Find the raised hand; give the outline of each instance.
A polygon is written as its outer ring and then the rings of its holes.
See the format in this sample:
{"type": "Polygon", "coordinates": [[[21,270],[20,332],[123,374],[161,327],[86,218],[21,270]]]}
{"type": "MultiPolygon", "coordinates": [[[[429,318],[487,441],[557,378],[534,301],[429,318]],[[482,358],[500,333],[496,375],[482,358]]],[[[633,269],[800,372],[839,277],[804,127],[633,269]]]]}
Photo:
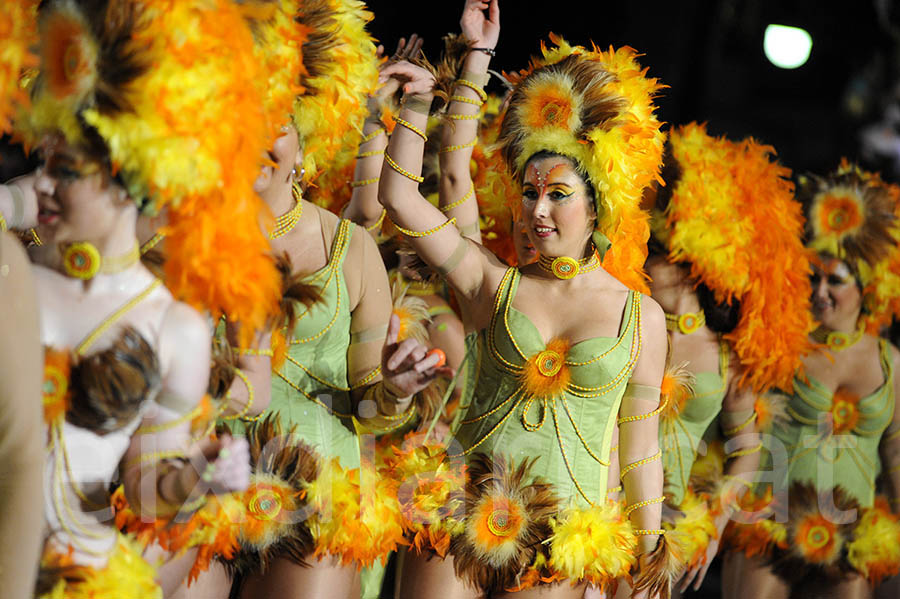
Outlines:
{"type": "Polygon", "coordinates": [[[428,386],[438,376],[453,377],[453,369],[441,365],[441,354],[434,352],[428,352],[428,348],[413,338],[398,342],[401,321],[397,315],[391,315],[387,336],[382,352],[382,372],[384,388],[391,394],[399,398],[409,397],[428,386]]]}
{"type": "Polygon", "coordinates": [[[405,61],[399,61],[387,65],[381,69],[379,76],[379,83],[385,83],[391,78],[397,79],[398,82],[403,85],[403,90],[405,94],[424,96],[429,96],[433,95],[435,83],[435,77],[427,70],[405,61]]]}
{"type": "MultiPolygon", "coordinates": [[[[424,40],[415,33],[410,36],[409,41],[401,37],[398,42],[395,52],[391,55],[390,59],[383,63],[380,68],[382,71],[388,66],[397,62],[403,61],[407,61],[419,55],[424,42],[424,40]]],[[[380,101],[390,97],[399,89],[401,82],[398,78],[391,77],[383,81],[376,94],[376,99],[380,101]]],[[[384,50],[384,46],[379,46],[377,52],[379,57],[383,55],[384,50]]]]}
{"type": "Polygon", "coordinates": [[[460,22],[461,30],[466,39],[470,41],[474,47],[492,49],[496,47],[499,38],[500,26],[500,17],[499,0],[466,0],[464,10],[460,22]],[[486,17],[484,10],[489,11],[486,17]]]}

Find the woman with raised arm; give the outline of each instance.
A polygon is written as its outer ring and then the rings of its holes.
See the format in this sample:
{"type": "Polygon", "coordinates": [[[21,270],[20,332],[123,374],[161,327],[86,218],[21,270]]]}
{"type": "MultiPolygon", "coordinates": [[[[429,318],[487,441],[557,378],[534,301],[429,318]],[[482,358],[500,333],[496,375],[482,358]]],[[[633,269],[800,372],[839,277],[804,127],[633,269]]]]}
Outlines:
{"type": "Polygon", "coordinates": [[[735,598],[764,596],[774,598],[803,597],[870,598],[874,584],[900,571],[900,523],[897,516],[900,500],[900,412],[897,408],[899,351],[876,333],[898,314],[900,299],[898,228],[900,188],[845,162],[828,178],[801,177],[798,194],[807,212],[806,245],[815,252],[812,273],[812,314],[819,325],[810,338],[822,348],[805,357],[793,383],[793,392],[777,392],[765,403],[778,408],[765,431],[770,434],[762,454],[761,477],[742,502],[741,518],[733,520],[727,539],[733,551],[726,556],[724,571],[724,597],[735,598]],[[887,499],[876,494],[876,480],[880,471],[886,478],[887,499]]]}
{"type": "Polygon", "coordinates": [[[252,84],[256,71],[252,38],[239,13],[230,2],[183,2],[174,7],[164,2],[50,0],[40,5],[41,69],[32,89],[33,105],[19,124],[30,142],[40,147],[46,163],[36,180],[39,232],[53,241],[62,259],[56,268],[35,267],[41,322],[41,339],[46,347],[44,402],[47,436],[44,508],[47,536],[39,593],[70,597],[103,596],[160,597],[153,566],[143,560],[134,542],[111,526],[109,487],[119,471],[130,504],[143,515],[187,516],[204,506],[209,494],[245,489],[250,474],[247,442],[226,438],[193,446],[189,422],[206,389],[209,370],[210,331],[204,317],[176,296],[216,313],[227,311],[251,330],[262,326],[278,300],[265,286],[277,277],[256,218],[262,205],[252,192],[253,175],[266,140],[264,119],[252,108],[262,101],[252,84]],[[139,261],[136,221],[139,210],[170,205],[169,292],[139,261]],[[239,290],[230,289],[222,273],[244,276],[244,267],[253,271],[255,279],[239,290]],[[203,83],[198,96],[186,94],[186,81],[203,83]],[[197,21],[215,21],[222,29],[197,28],[197,21]],[[221,125],[228,134],[208,135],[221,125]],[[164,156],[182,157],[167,163],[164,156]]]}
{"type": "MultiPolygon", "coordinates": [[[[482,247],[461,235],[454,222],[417,193],[425,127],[434,81],[426,71],[404,62],[389,66],[382,73],[405,81],[403,109],[385,155],[378,195],[392,220],[426,262],[443,275],[460,300],[479,352],[468,374],[468,393],[454,443],[447,456],[468,462],[466,512],[446,515],[439,525],[450,528],[453,571],[448,560],[420,558],[414,569],[402,571],[399,596],[499,597],[511,592],[519,596],[582,597],[585,580],[605,586],[637,562],[636,593],[656,597],[669,583],[662,569],[670,556],[659,526],[663,478],[657,454],[657,409],[666,351],[663,313],[653,301],[626,287],[600,267],[601,259],[631,283],[641,286],[648,218],[638,207],[642,190],[657,176],[664,141],[651,105],[657,82],[644,77],[630,50],[594,52],[558,41],[558,47],[548,50],[518,81],[499,136],[512,176],[522,184],[521,213],[543,261],[520,270],[506,267],[482,247]],[[605,500],[612,431],[620,421],[623,460],[638,470],[626,480],[627,505],[624,514],[605,500]]],[[[489,3],[467,3],[467,10],[489,9],[492,22],[500,16],[496,0],[489,3]]]]}
{"type": "Polygon", "coordinates": [[[789,389],[803,354],[812,348],[807,336],[813,326],[809,312],[808,261],[802,243],[802,208],[794,199],[789,170],[771,160],[772,148],[749,139],[737,142],[710,136],[703,125],[693,123],[670,131],[663,173],[666,184],[646,195],[652,202],[650,254],[647,265],[653,297],[665,309],[670,348],[666,406],[660,417],[660,440],[668,506],[675,516],[663,527],[675,529],[674,539],[687,569],[680,588],[699,587],[720,545],[719,541],[735,506],[735,499],[745,492],[758,465],[760,445],[754,409],[757,394],[773,387],[789,389]],[[696,457],[715,450],[704,441],[711,426],[720,427],[726,440],[725,467],[713,477],[691,476],[696,457]]]}

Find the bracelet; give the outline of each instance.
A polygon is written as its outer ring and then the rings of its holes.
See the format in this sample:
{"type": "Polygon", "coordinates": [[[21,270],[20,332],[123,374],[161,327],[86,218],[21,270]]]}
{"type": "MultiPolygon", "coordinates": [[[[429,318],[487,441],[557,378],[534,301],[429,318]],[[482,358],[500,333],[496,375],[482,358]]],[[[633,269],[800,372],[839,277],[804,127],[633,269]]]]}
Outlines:
{"type": "Polygon", "coordinates": [[[440,206],[439,209],[440,211],[445,213],[466,203],[474,194],[474,185],[473,183],[469,190],[462,199],[445,206],[440,206]]]}
{"type": "Polygon", "coordinates": [[[391,168],[401,175],[418,183],[424,182],[424,177],[418,176],[404,169],[397,164],[386,151],[384,155],[386,161],[391,168]]]}
{"type": "Polygon", "coordinates": [[[620,483],[618,486],[610,488],[607,489],[607,495],[611,493],[617,493],[622,491],[623,487],[620,483]]]}
{"type": "Polygon", "coordinates": [[[459,150],[476,146],[477,140],[472,140],[471,142],[464,144],[448,146],[440,149],[440,153],[448,153],[459,150]]]}
{"type": "Polygon", "coordinates": [[[743,456],[749,455],[760,451],[763,447],[763,443],[761,441],[758,445],[747,449],[740,450],[730,453],[726,454],[726,459],[730,459],[743,456]]]}
{"type": "Polygon", "coordinates": [[[757,413],[754,411],[748,419],[743,423],[733,428],[723,430],[723,434],[726,436],[733,436],[748,426],[752,423],[757,420],[757,413]]]}
{"type": "Polygon", "coordinates": [[[439,231],[449,225],[456,223],[456,218],[454,217],[437,226],[422,232],[417,232],[402,228],[395,223],[395,227],[404,235],[409,237],[418,238],[429,236],[439,231]]]}
{"type": "Polygon", "coordinates": [[[665,529],[635,529],[633,531],[635,535],[642,536],[665,535],[665,529]]]}
{"type": "Polygon", "coordinates": [[[360,153],[356,157],[357,159],[361,159],[369,157],[383,154],[385,150],[381,149],[379,150],[374,150],[360,153]]]}
{"type": "Polygon", "coordinates": [[[660,496],[655,498],[642,501],[639,502],[626,507],[624,510],[624,514],[627,518],[633,511],[647,506],[661,503],[665,500],[665,496],[660,496]]]}
{"type": "Polygon", "coordinates": [[[393,118],[396,123],[414,132],[426,142],[428,141],[427,135],[419,128],[406,120],[396,116],[393,118]]]}
{"type": "Polygon", "coordinates": [[[667,399],[664,399],[661,403],[659,407],[651,412],[641,415],[624,417],[617,420],[617,423],[620,424],[638,421],[647,419],[656,416],[662,412],[667,402],[667,399]]]}
{"type": "Polygon", "coordinates": [[[360,142],[360,146],[371,141],[383,134],[386,134],[383,124],[379,121],[378,123],[380,127],[368,135],[364,136],[360,142]]]}
{"type": "Polygon", "coordinates": [[[493,48],[488,48],[474,47],[469,49],[471,50],[469,51],[477,51],[482,52],[489,55],[489,56],[494,57],[496,56],[496,50],[493,48]]]}
{"type": "Polygon", "coordinates": [[[624,478],[625,475],[639,467],[650,463],[656,460],[661,459],[661,450],[654,455],[632,463],[625,466],[622,470],[620,474],[620,478],[624,478]]]}
{"type": "Polygon", "coordinates": [[[475,91],[477,95],[481,98],[482,102],[486,102],[488,98],[487,94],[482,88],[482,86],[479,86],[471,81],[466,79],[461,78],[456,81],[456,84],[466,87],[475,91]]]}
{"type": "MultiPolygon", "coordinates": [[[[386,209],[383,208],[381,213],[377,221],[373,225],[366,227],[366,231],[371,232],[381,227],[386,215],[386,209]]],[[[379,371],[380,373],[380,366],[379,371]]]]}
{"type": "Polygon", "coordinates": [[[375,177],[369,179],[352,181],[349,183],[352,188],[356,188],[365,186],[376,183],[380,181],[380,177],[375,177]]]}
{"type": "Polygon", "coordinates": [[[479,107],[479,108],[484,105],[483,101],[470,98],[463,96],[458,95],[454,95],[450,97],[450,102],[455,101],[473,105],[479,107]]]}
{"type": "Polygon", "coordinates": [[[471,115],[450,113],[445,116],[451,120],[475,120],[480,118],[480,115],[476,113],[471,115]]]}
{"type": "MultiPolygon", "coordinates": [[[[234,370],[235,375],[243,381],[248,391],[248,399],[246,404],[240,412],[234,415],[223,418],[223,420],[232,420],[241,419],[249,412],[254,400],[254,388],[246,375],[240,369],[236,368],[234,370]]],[[[226,399],[230,399],[230,393],[226,395],[226,399]]]]}

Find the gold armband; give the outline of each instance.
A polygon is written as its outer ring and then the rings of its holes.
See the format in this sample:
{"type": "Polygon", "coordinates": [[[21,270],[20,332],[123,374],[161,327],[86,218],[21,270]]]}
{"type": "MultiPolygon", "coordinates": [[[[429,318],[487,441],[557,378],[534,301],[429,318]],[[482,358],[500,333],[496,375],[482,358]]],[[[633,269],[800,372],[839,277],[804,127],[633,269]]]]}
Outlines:
{"type": "Polygon", "coordinates": [[[417,183],[421,183],[424,182],[424,177],[416,175],[413,173],[404,169],[398,165],[386,151],[384,155],[385,160],[392,169],[398,173],[411,180],[417,183]]]}
{"type": "Polygon", "coordinates": [[[412,231],[399,226],[395,222],[395,227],[405,236],[416,238],[427,237],[456,222],[456,218],[454,217],[441,224],[421,232],[412,231]]]}
{"type": "Polygon", "coordinates": [[[623,468],[620,474],[620,478],[624,478],[624,476],[637,468],[653,462],[660,459],[662,455],[661,450],[652,456],[637,461],[629,464],[623,468]]]}
{"type": "Polygon", "coordinates": [[[634,504],[627,506],[624,510],[624,514],[627,518],[633,512],[644,507],[661,503],[665,501],[665,496],[660,496],[658,497],[638,502],[634,504]]]}
{"type": "Polygon", "coordinates": [[[470,188],[468,192],[459,200],[448,205],[439,207],[440,211],[445,213],[462,205],[474,196],[474,183],[470,188]]]}

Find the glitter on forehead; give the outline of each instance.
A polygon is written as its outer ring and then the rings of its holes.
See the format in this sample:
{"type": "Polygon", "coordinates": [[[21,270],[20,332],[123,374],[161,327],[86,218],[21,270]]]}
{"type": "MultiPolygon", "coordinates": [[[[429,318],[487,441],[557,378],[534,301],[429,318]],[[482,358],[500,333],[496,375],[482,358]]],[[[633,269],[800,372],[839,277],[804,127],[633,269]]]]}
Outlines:
{"type": "Polygon", "coordinates": [[[563,168],[568,165],[564,162],[561,162],[550,168],[543,176],[535,164],[530,165],[528,173],[534,178],[533,185],[537,188],[539,195],[544,195],[550,176],[559,169],[563,168]]]}

